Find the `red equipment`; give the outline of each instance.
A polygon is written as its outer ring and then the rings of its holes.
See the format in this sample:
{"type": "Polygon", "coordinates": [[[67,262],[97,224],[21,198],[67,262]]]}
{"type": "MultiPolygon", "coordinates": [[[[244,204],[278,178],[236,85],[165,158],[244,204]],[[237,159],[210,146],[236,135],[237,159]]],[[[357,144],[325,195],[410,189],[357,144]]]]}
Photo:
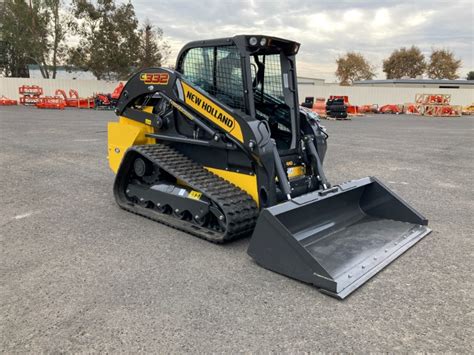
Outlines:
{"type": "Polygon", "coordinates": [[[422,115],[426,116],[449,117],[462,116],[462,106],[450,105],[451,95],[449,94],[416,94],[415,99],[415,104],[418,108],[418,110],[422,115]]]}
{"type": "Polygon", "coordinates": [[[13,100],[6,97],[2,95],[0,98],[0,106],[9,106],[16,105],[18,104],[17,100],[13,100]]]}
{"type": "Polygon", "coordinates": [[[121,81],[114,90],[112,94],[108,94],[100,93],[94,95],[94,108],[97,109],[101,109],[108,110],[115,109],[116,106],[119,98],[124,87],[123,83],[121,81]]]}
{"type": "Polygon", "coordinates": [[[96,97],[96,99],[100,100],[104,106],[106,106],[110,105],[110,101],[107,95],[103,94],[97,94],[96,97]]]}
{"type": "Polygon", "coordinates": [[[60,89],[57,89],[55,92],[55,96],[62,96],[65,101],[68,99],[66,94],[64,90],[60,89]]]}
{"type": "Polygon", "coordinates": [[[77,90],[71,89],[70,88],[69,95],[70,97],[67,102],[67,105],[71,107],[86,108],[94,108],[94,99],[90,97],[91,98],[80,98],[77,90]]]}
{"type": "Polygon", "coordinates": [[[325,98],[316,98],[316,100],[313,105],[311,109],[314,112],[323,117],[327,116],[326,115],[326,102],[325,98]]]}
{"type": "Polygon", "coordinates": [[[62,97],[65,102],[66,107],[85,108],[94,108],[94,100],[91,98],[80,98],[77,90],[71,89],[69,91],[69,96],[68,98],[65,91],[61,89],[57,89],[55,93],[55,96],[62,96],[62,97]]]}
{"type": "Polygon", "coordinates": [[[399,114],[403,112],[403,105],[387,104],[389,105],[385,105],[379,108],[379,113],[386,114],[399,114]]]}
{"type": "Polygon", "coordinates": [[[27,105],[35,105],[40,101],[40,97],[43,93],[43,88],[39,86],[35,85],[30,86],[26,85],[24,85],[19,87],[19,94],[23,96],[20,97],[20,104],[27,105]]]}
{"type": "Polygon", "coordinates": [[[424,116],[447,117],[458,117],[462,115],[462,107],[460,106],[448,105],[425,105],[423,114],[424,116]]]}
{"type": "Polygon", "coordinates": [[[72,98],[79,99],[79,95],[77,90],[71,89],[69,91],[69,97],[72,98]]]}
{"type": "Polygon", "coordinates": [[[116,87],[111,95],[111,98],[117,100],[118,100],[120,96],[124,86],[122,82],[119,82],[118,86],[116,87]]]}
{"type": "Polygon", "coordinates": [[[63,109],[66,107],[66,103],[64,99],[58,96],[54,96],[56,97],[45,97],[41,98],[39,102],[36,105],[37,108],[42,109],[63,109]]]}
{"type": "Polygon", "coordinates": [[[450,94],[416,94],[415,98],[415,102],[419,104],[423,104],[430,105],[432,104],[437,105],[448,105],[450,104],[451,96],[450,94]]]}
{"type": "Polygon", "coordinates": [[[22,85],[24,86],[19,87],[19,94],[25,96],[40,96],[43,94],[43,90],[42,87],[35,85],[30,86],[26,85],[22,85]]]}
{"type": "Polygon", "coordinates": [[[20,104],[27,106],[33,106],[40,102],[41,98],[36,96],[21,96],[19,100],[20,104]]]}
{"type": "Polygon", "coordinates": [[[408,103],[404,105],[404,113],[407,114],[415,115],[419,115],[423,114],[423,106],[419,104],[415,103],[408,103]]]}
{"type": "Polygon", "coordinates": [[[363,114],[366,113],[378,113],[379,111],[378,105],[376,104],[369,104],[365,105],[359,106],[359,113],[363,114]]]}

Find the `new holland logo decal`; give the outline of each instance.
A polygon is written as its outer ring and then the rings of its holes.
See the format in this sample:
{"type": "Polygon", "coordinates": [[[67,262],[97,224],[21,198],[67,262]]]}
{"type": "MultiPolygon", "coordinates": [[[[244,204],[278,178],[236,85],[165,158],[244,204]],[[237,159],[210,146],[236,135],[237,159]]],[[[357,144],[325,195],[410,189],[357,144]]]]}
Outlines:
{"type": "Polygon", "coordinates": [[[234,117],[203,95],[184,82],[181,82],[183,89],[185,103],[200,113],[205,117],[230,134],[241,142],[243,142],[243,137],[240,125],[239,124],[234,117]]]}

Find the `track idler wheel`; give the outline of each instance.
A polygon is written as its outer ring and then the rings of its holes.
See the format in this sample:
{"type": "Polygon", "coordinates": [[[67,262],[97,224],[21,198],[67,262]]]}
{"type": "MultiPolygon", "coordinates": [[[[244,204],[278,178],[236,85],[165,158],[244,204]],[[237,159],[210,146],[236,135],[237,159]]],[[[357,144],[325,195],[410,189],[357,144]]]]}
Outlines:
{"type": "Polygon", "coordinates": [[[135,159],[135,160],[133,165],[135,174],[140,177],[147,176],[145,175],[150,175],[153,169],[152,164],[139,157],[140,158],[135,159]]]}

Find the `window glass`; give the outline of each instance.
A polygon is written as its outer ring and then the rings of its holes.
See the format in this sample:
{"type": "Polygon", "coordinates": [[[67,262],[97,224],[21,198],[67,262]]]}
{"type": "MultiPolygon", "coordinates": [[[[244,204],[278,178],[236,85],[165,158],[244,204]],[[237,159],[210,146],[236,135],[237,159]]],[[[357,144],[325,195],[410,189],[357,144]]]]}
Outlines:
{"type": "Polygon", "coordinates": [[[214,50],[212,47],[206,48],[191,48],[186,54],[183,64],[182,72],[187,79],[204,90],[210,92],[213,86],[213,78],[214,56],[213,54],[214,50]]]}
{"type": "Polygon", "coordinates": [[[253,92],[254,94],[256,117],[261,120],[265,120],[269,123],[272,138],[275,139],[278,149],[286,150],[290,148],[292,139],[292,125],[290,109],[286,103],[283,88],[283,76],[280,57],[280,54],[271,54],[267,55],[255,55],[250,58],[253,92]]]}
{"type": "Polygon", "coordinates": [[[187,79],[193,83],[217,98],[221,102],[233,108],[244,110],[243,80],[241,66],[241,61],[238,50],[235,46],[220,46],[216,47],[194,48],[189,50],[186,54],[183,63],[182,72],[187,79]]]}

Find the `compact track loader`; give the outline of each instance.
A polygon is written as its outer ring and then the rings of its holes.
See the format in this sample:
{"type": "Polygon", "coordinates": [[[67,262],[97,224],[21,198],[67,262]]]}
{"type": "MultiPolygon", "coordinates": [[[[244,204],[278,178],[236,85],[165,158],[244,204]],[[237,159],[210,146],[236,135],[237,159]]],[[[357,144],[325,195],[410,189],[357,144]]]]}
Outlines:
{"type": "Polygon", "coordinates": [[[108,151],[110,168],[116,173],[114,192],[117,203],[122,208],[213,242],[221,243],[252,233],[248,254],[265,268],[314,285],[324,292],[339,298],[344,298],[428,233],[427,220],[375,178],[369,177],[332,186],[327,180],[323,168],[328,135],[315,118],[299,109],[295,57],[299,49],[299,43],[283,39],[258,35],[241,35],[236,37],[193,42],[186,45],[179,54],[175,70],[163,68],[148,68],[131,77],[125,86],[117,104],[118,121],[108,124],[108,151]]]}

